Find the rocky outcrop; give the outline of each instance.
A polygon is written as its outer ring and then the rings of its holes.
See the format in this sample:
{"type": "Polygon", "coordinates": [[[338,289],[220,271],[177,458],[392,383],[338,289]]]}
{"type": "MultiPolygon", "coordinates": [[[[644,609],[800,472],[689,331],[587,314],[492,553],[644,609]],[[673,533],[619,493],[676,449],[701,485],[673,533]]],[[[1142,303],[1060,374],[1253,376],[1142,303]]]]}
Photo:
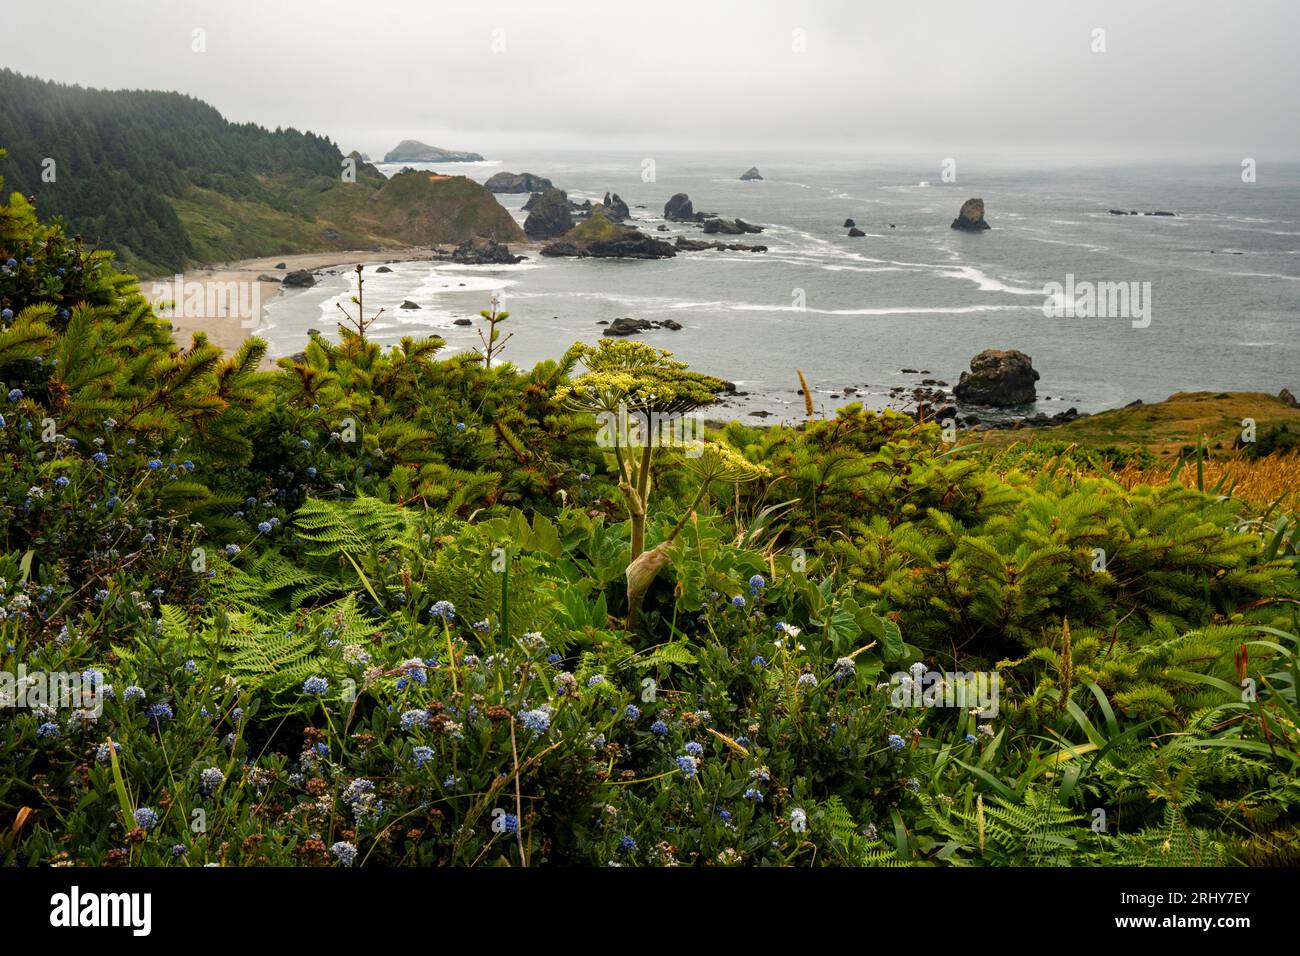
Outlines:
{"type": "Polygon", "coordinates": [[[692,203],[688,195],[684,193],[679,193],[672,196],[664,206],[664,218],[670,221],[685,222],[695,222],[695,214],[692,203]]]}
{"type": "Polygon", "coordinates": [[[451,261],[461,264],[482,265],[493,264],[513,264],[523,261],[524,257],[511,254],[508,245],[487,238],[475,237],[459,244],[451,254],[451,261]]]}
{"type": "Polygon", "coordinates": [[[607,192],[602,202],[591,206],[589,215],[594,216],[600,215],[613,222],[622,223],[631,217],[629,207],[616,193],[612,195],[607,192]]]}
{"type": "Polygon", "coordinates": [[[678,237],[675,242],[675,247],[680,251],[693,251],[716,250],[752,252],[759,253],[768,251],[766,245],[749,245],[738,243],[727,243],[688,239],[683,237],[678,237]]]}
{"type": "Polygon", "coordinates": [[[679,330],[683,327],[679,322],[672,320],[654,321],[642,319],[636,319],[624,317],[613,320],[601,333],[605,336],[626,336],[660,328],[672,330],[679,330]]]}
{"type": "Polygon", "coordinates": [[[966,231],[983,231],[991,228],[984,218],[985,208],[983,200],[979,198],[970,198],[962,206],[958,216],[951,224],[951,228],[966,231]]]}
{"type": "Polygon", "coordinates": [[[738,218],[730,220],[714,218],[704,221],[702,226],[704,234],[722,234],[733,235],[762,233],[763,227],[750,224],[738,218]]]}
{"type": "Polygon", "coordinates": [[[311,272],[306,270],[297,270],[286,273],[282,281],[283,285],[291,287],[299,287],[304,288],[314,286],[317,280],[311,272]]]}
{"type": "Polygon", "coordinates": [[[422,307],[410,300],[405,300],[398,308],[405,310],[418,310],[422,307]]]}
{"type": "Polygon", "coordinates": [[[676,249],[667,242],[647,236],[633,227],[613,223],[602,216],[593,216],[570,231],[561,239],[541,248],[541,255],[548,257],[579,257],[657,259],[676,256],[676,249]]]}
{"type": "Polygon", "coordinates": [[[573,228],[573,218],[566,192],[553,187],[542,191],[534,203],[524,224],[524,231],[530,238],[539,239],[554,238],[565,235],[573,228]]]}
{"type": "Polygon", "coordinates": [[[466,162],[483,161],[484,157],[478,153],[452,150],[428,145],[419,141],[407,139],[400,142],[397,147],[387,153],[384,158],[384,163],[413,162],[466,162]]]}
{"type": "Polygon", "coordinates": [[[864,231],[856,227],[849,228],[847,235],[850,237],[863,237],[866,235],[864,231]]]}
{"type": "Polygon", "coordinates": [[[843,228],[854,228],[856,225],[855,220],[851,218],[848,218],[844,221],[843,228]]]}
{"type": "Polygon", "coordinates": [[[358,178],[366,177],[383,180],[383,175],[364,155],[354,150],[348,154],[347,158],[353,161],[356,174],[358,178]]]}
{"type": "Polygon", "coordinates": [[[472,326],[472,320],[468,318],[458,318],[454,320],[453,324],[457,326],[472,326]]]}
{"type": "Polygon", "coordinates": [[[1277,397],[1283,403],[1292,407],[1300,407],[1300,402],[1298,402],[1294,394],[1288,388],[1283,388],[1279,393],[1277,397]]]}
{"type": "Polygon", "coordinates": [[[547,189],[554,188],[552,183],[549,179],[529,173],[519,173],[501,172],[493,175],[485,183],[485,188],[494,193],[540,193],[547,189]]]}
{"type": "Polygon", "coordinates": [[[1005,407],[1030,403],[1036,400],[1036,382],[1040,375],[1032,366],[1031,357],[1017,350],[999,350],[989,349],[978,354],[970,361],[970,372],[963,372],[953,391],[957,399],[963,403],[1005,407]]]}
{"type": "Polygon", "coordinates": [[[1160,211],[1140,212],[1136,210],[1125,211],[1120,209],[1109,209],[1109,214],[1117,216],[1139,216],[1176,217],[1175,213],[1167,211],[1160,211]]]}
{"type": "Polygon", "coordinates": [[[381,265],[376,270],[377,273],[390,273],[393,271],[390,267],[386,265],[381,265]]]}
{"type": "Polygon", "coordinates": [[[756,167],[751,167],[739,177],[741,181],[761,181],[763,178],[756,167]]]}
{"type": "Polygon", "coordinates": [[[282,280],[278,277],[270,275],[266,273],[262,273],[257,277],[259,282],[269,282],[280,283],[282,280]]]}

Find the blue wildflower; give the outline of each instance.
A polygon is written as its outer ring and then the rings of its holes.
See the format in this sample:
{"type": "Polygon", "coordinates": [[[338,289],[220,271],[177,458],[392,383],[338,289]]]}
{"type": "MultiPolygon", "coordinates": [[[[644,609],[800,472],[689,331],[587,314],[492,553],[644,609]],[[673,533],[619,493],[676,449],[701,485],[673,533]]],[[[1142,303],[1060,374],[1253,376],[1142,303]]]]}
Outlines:
{"type": "Polygon", "coordinates": [[[273,526],[268,522],[264,521],[257,524],[257,529],[260,533],[265,534],[272,532],[273,526]]]}
{"type": "Polygon", "coordinates": [[[144,689],[136,685],[128,685],[124,691],[124,701],[140,700],[144,699],[146,695],[144,689]]]}
{"type": "Polygon", "coordinates": [[[307,679],[302,686],[303,693],[318,696],[324,695],[328,689],[328,682],[324,677],[314,676],[307,679]]]}
{"type": "Polygon", "coordinates": [[[533,731],[536,735],[545,732],[549,727],[551,718],[549,712],[540,708],[521,712],[516,716],[525,729],[533,731]]]}
{"type": "Polygon", "coordinates": [[[166,702],[159,702],[151,705],[146,709],[146,716],[157,722],[167,719],[171,719],[174,715],[172,708],[166,702]]]}
{"type": "Polygon", "coordinates": [[[458,432],[462,432],[466,431],[467,425],[463,422],[457,422],[455,427],[458,432]]]}
{"type": "Polygon", "coordinates": [[[414,709],[403,712],[400,719],[400,723],[401,729],[405,732],[409,732],[417,726],[426,723],[428,719],[428,711],[421,709],[414,709]]]}
{"type": "Polygon", "coordinates": [[[762,575],[754,574],[749,580],[748,584],[750,595],[756,595],[766,586],[766,582],[762,575]]]}
{"type": "Polygon", "coordinates": [[[109,457],[106,453],[100,451],[92,455],[92,461],[100,465],[104,465],[107,464],[109,457]]]}
{"type": "Polygon", "coordinates": [[[432,748],[427,746],[416,746],[412,752],[412,758],[416,768],[419,769],[423,767],[434,759],[434,752],[432,748]]]}
{"type": "Polygon", "coordinates": [[[60,736],[60,729],[57,723],[48,721],[41,724],[37,730],[37,739],[42,739],[60,736]]]}
{"type": "Polygon", "coordinates": [[[634,721],[640,718],[642,714],[641,710],[633,704],[628,704],[625,709],[625,716],[629,719],[634,721]]]}
{"type": "Polygon", "coordinates": [[[972,744],[977,742],[977,737],[973,734],[968,734],[963,738],[966,743],[972,744]]]}
{"type": "Polygon", "coordinates": [[[606,678],[602,675],[597,674],[589,678],[586,685],[591,688],[606,681],[606,678]]]}
{"type": "Polygon", "coordinates": [[[902,736],[895,734],[890,734],[887,739],[888,745],[896,751],[903,749],[906,742],[902,736]]]}
{"type": "Polygon", "coordinates": [[[218,768],[214,767],[210,767],[203,770],[200,775],[200,793],[208,797],[215,792],[225,780],[225,774],[218,768]]]}
{"type": "Polygon", "coordinates": [[[349,842],[343,841],[339,841],[330,846],[330,851],[339,861],[344,866],[352,866],[357,854],[357,849],[355,845],[349,842]]]}
{"type": "Polygon", "coordinates": [[[661,736],[667,735],[669,731],[668,725],[661,720],[656,720],[651,726],[651,731],[655,734],[661,736]]]}
{"type": "Polygon", "coordinates": [[[635,850],[637,845],[635,839],[629,835],[626,835],[621,838],[619,846],[622,851],[629,852],[635,850]]]}
{"type": "Polygon", "coordinates": [[[137,825],[142,828],[147,830],[157,825],[158,821],[158,815],[152,808],[146,807],[139,807],[134,812],[134,819],[137,825]]]}
{"type": "Polygon", "coordinates": [[[759,803],[763,802],[764,796],[762,792],[754,788],[748,788],[743,795],[745,799],[746,799],[759,803]]]}
{"type": "Polygon", "coordinates": [[[698,757],[703,755],[704,749],[702,745],[695,741],[691,741],[686,744],[684,748],[687,753],[693,756],[698,757]]]}
{"type": "Polygon", "coordinates": [[[67,476],[60,476],[56,478],[54,483],[57,488],[62,489],[68,487],[70,480],[67,476]]]}
{"type": "Polygon", "coordinates": [[[751,664],[757,667],[763,667],[767,665],[766,659],[761,655],[757,655],[752,659],[751,664]]]}
{"type": "Polygon", "coordinates": [[[159,459],[152,459],[147,462],[147,468],[152,471],[158,470],[163,464],[159,459]]]}
{"type": "Polygon", "coordinates": [[[22,399],[24,394],[21,389],[15,388],[8,391],[8,400],[11,402],[16,402],[22,399]]]}
{"type": "Polygon", "coordinates": [[[695,757],[688,755],[683,755],[677,757],[675,762],[681,772],[689,778],[694,777],[697,771],[697,761],[695,757]]]}
{"type": "Polygon", "coordinates": [[[516,833],[518,829],[518,819],[514,814],[506,813],[501,818],[503,831],[507,833],[516,833]]]}
{"type": "Polygon", "coordinates": [[[455,617],[455,607],[451,602],[443,600],[435,603],[430,610],[430,614],[434,617],[440,618],[449,623],[455,617]]]}
{"type": "Polygon", "coordinates": [[[737,595],[732,600],[732,605],[737,608],[744,608],[746,605],[746,600],[742,595],[737,595]]]}

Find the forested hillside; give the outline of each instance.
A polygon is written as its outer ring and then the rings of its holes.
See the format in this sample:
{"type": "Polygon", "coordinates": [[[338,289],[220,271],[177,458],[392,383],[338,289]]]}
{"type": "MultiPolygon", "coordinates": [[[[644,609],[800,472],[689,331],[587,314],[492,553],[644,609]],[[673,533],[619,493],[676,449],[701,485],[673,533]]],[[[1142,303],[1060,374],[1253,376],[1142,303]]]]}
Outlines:
{"type": "Polygon", "coordinates": [[[462,240],[478,233],[505,240],[522,238],[506,211],[487,193],[461,177],[438,181],[419,176],[419,188],[401,190],[402,202],[413,208],[454,204],[456,216],[388,216],[392,201],[376,203],[373,218],[359,198],[383,191],[389,181],[367,164],[358,164],[356,182],[344,182],[343,152],[329,138],[312,133],[229,122],[210,105],[184,94],[152,91],[106,91],[61,84],[0,70],[0,137],[10,155],[2,171],[10,188],[34,198],[43,216],[59,216],[90,245],[113,249],[128,268],[146,274],[164,274],[189,264],[292,252],[462,240]]]}

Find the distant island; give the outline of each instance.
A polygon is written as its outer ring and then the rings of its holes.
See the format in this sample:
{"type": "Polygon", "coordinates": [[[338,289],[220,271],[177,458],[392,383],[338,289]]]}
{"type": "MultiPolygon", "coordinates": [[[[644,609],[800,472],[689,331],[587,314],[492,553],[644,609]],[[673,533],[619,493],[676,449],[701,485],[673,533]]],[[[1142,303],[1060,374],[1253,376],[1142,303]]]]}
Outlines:
{"type": "Polygon", "coordinates": [[[457,151],[429,145],[417,140],[408,139],[400,142],[397,147],[387,153],[384,158],[385,163],[410,162],[475,162],[484,160],[483,156],[475,152],[457,151]]]}

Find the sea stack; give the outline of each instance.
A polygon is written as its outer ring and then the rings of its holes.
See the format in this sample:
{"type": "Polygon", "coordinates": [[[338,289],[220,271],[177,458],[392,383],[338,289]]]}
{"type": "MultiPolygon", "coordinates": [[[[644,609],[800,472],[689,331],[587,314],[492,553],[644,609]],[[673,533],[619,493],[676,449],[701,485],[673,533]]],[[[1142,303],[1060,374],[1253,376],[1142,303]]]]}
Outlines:
{"type": "Polygon", "coordinates": [[[951,224],[951,228],[966,231],[983,231],[991,228],[984,218],[985,207],[982,198],[970,198],[962,206],[958,216],[951,224]]]}
{"type": "Polygon", "coordinates": [[[676,193],[668,200],[664,208],[664,218],[670,221],[688,222],[696,220],[693,205],[688,195],[684,193],[676,193]]]}
{"type": "Polygon", "coordinates": [[[988,349],[975,356],[970,363],[970,372],[963,372],[953,392],[958,401],[971,404],[1005,407],[1033,403],[1036,399],[1035,383],[1041,376],[1032,366],[1031,357],[1015,349],[1003,350],[988,349]]]}
{"type": "Polygon", "coordinates": [[[553,187],[534,195],[538,197],[535,202],[530,199],[531,210],[524,223],[524,230],[529,238],[536,239],[555,238],[563,235],[573,228],[573,221],[567,194],[563,191],[553,187]]]}
{"type": "Polygon", "coordinates": [[[741,181],[761,181],[763,178],[756,167],[751,167],[739,177],[741,181]]]}

